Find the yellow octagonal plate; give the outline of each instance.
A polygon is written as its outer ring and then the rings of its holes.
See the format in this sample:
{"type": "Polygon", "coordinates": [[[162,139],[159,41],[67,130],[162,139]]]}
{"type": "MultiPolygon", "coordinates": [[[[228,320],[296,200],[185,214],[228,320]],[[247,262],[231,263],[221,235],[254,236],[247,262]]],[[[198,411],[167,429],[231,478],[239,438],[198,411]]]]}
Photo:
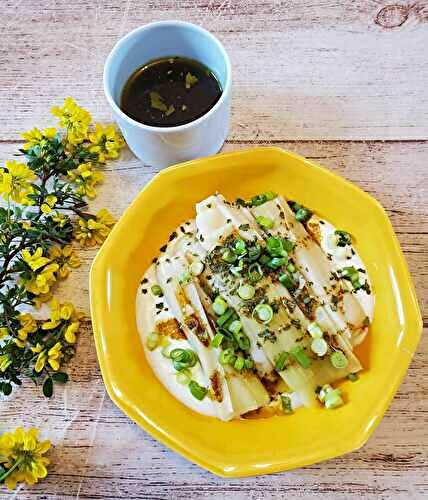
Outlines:
{"type": "Polygon", "coordinates": [[[356,449],[365,443],[385,412],[407,369],[421,334],[422,323],[413,285],[398,242],[386,213],[377,201],[354,185],[329,171],[296,155],[277,148],[257,148],[192,161],[165,169],[147,184],[118,222],[93,263],[90,278],[91,309],[97,352],[105,384],[111,398],[128,416],[161,442],[204,468],[223,476],[241,476],[262,474],[291,469],[334,457],[356,449]],[[231,200],[239,196],[246,198],[271,189],[307,206],[339,227],[355,235],[357,249],[366,265],[376,298],[375,314],[368,338],[358,352],[365,369],[357,383],[346,381],[342,385],[348,403],[337,410],[299,409],[291,416],[277,416],[266,419],[224,422],[195,413],[174,399],[157,379],[146,361],[135,322],[135,297],[140,278],[172,230],[184,220],[194,216],[194,204],[218,190],[231,200]]]}

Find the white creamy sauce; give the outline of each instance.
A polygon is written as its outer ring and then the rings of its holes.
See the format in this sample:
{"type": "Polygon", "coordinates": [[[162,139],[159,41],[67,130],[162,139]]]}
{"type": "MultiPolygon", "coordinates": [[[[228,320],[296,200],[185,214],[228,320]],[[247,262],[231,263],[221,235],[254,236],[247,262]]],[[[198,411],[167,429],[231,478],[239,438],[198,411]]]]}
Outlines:
{"type": "MultiPolygon", "coordinates": [[[[156,265],[152,264],[141,279],[136,296],[136,321],[141,340],[143,344],[146,358],[156,376],[170,393],[183,404],[195,411],[208,416],[216,416],[215,406],[211,399],[206,396],[201,402],[193,396],[187,386],[179,383],[171,360],[163,355],[161,346],[151,351],[147,346],[148,335],[156,330],[156,324],[174,318],[173,314],[164,297],[155,296],[151,291],[151,287],[159,282],[156,276],[156,265]],[[161,310],[155,306],[162,301],[166,306],[161,310]]],[[[172,256],[177,254],[188,255],[191,261],[202,261],[205,256],[206,252],[197,239],[195,221],[192,219],[180,225],[176,230],[177,236],[168,243],[165,250],[161,255],[166,256],[172,256]]],[[[351,252],[351,246],[332,248],[330,236],[336,229],[333,225],[323,219],[323,223],[319,223],[321,237],[320,246],[324,252],[332,255],[331,264],[338,269],[348,266],[366,270],[364,264],[356,251],[351,252]]],[[[361,290],[354,293],[367,316],[372,320],[374,307],[374,293],[369,294],[361,290]]],[[[191,369],[191,378],[205,387],[209,384],[199,362],[191,369]]],[[[174,339],[165,337],[169,342],[168,351],[176,348],[191,349],[190,343],[185,339],[174,339]]],[[[303,404],[296,393],[283,393],[290,396],[293,410],[303,404]]],[[[197,217],[212,217],[209,211],[204,211],[197,217]]],[[[218,239],[219,234],[211,234],[213,246],[218,239]]],[[[252,351],[255,363],[264,361],[257,359],[258,353],[252,351]]],[[[367,272],[363,274],[365,280],[370,281],[367,272]]],[[[206,205],[210,198],[200,203],[206,205]]],[[[321,220],[313,216],[312,221],[321,220]]],[[[324,318],[319,318],[321,324],[324,318]]],[[[246,208],[242,215],[247,213],[246,208]]],[[[232,226],[230,232],[234,231],[232,226]]]]}

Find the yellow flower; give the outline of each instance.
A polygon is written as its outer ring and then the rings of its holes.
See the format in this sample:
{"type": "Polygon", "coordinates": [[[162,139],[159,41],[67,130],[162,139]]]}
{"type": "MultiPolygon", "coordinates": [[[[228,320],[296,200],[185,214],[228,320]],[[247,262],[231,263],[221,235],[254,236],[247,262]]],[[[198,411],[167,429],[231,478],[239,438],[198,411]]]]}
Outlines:
{"type": "Polygon", "coordinates": [[[49,459],[44,456],[51,446],[50,440],[39,441],[38,437],[39,433],[38,429],[31,428],[26,432],[22,427],[18,427],[14,432],[6,432],[0,436],[0,462],[9,473],[5,472],[6,477],[4,481],[9,490],[13,490],[16,486],[18,482],[25,482],[31,485],[46,477],[47,473],[46,466],[50,463],[49,459]]]}
{"type": "Polygon", "coordinates": [[[2,354],[4,355],[0,355],[0,372],[5,372],[8,367],[12,364],[12,360],[10,359],[8,354],[2,354]]]}
{"type": "Polygon", "coordinates": [[[42,348],[41,344],[37,344],[35,348],[32,348],[32,351],[36,353],[39,352],[34,368],[37,373],[41,372],[45,366],[47,361],[51,367],[54,371],[58,370],[60,366],[60,362],[63,355],[61,350],[62,346],[60,342],[57,342],[53,347],[48,350],[42,348]]]}
{"type": "Polygon", "coordinates": [[[68,343],[73,344],[76,342],[76,333],[80,325],[80,323],[76,321],[77,322],[72,322],[67,328],[64,334],[65,339],[68,343]]]}
{"type": "Polygon", "coordinates": [[[21,327],[18,331],[18,338],[15,338],[14,341],[17,346],[21,348],[25,348],[27,338],[29,333],[34,333],[37,329],[37,323],[29,312],[24,314],[20,314],[18,317],[21,327]]]}
{"type": "Polygon", "coordinates": [[[89,133],[89,139],[92,144],[89,148],[90,152],[98,154],[98,163],[105,163],[107,159],[113,159],[118,157],[120,149],[124,147],[125,142],[121,136],[116,131],[113,125],[109,125],[103,128],[102,124],[96,123],[94,131],[95,132],[89,133]]]}
{"type": "Polygon", "coordinates": [[[55,272],[59,269],[59,265],[55,263],[50,263],[39,272],[33,273],[30,279],[23,279],[23,281],[27,290],[35,295],[48,294],[52,285],[55,283],[56,279],[55,272]]]}
{"type": "Polygon", "coordinates": [[[101,244],[106,238],[111,230],[111,228],[114,224],[114,219],[108,211],[107,209],[102,209],[96,214],[95,218],[86,219],[78,218],[78,226],[75,230],[75,237],[79,242],[81,246],[94,246],[97,244],[101,244]]]}
{"type": "Polygon", "coordinates": [[[43,254],[43,249],[40,247],[38,247],[35,252],[31,255],[30,251],[26,249],[21,252],[21,255],[23,259],[32,270],[35,271],[50,262],[50,259],[42,256],[43,254]]]}
{"type": "Polygon", "coordinates": [[[9,197],[18,204],[31,205],[35,202],[27,197],[35,191],[30,182],[36,179],[36,175],[34,173],[27,165],[13,161],[6,161],[6,169],[0,167],[0,192],[5,200],[9,197]]]}
{"type": "Polygon", "coordinates": [[[55,195],[50,194],[45,197],[41,206],[41,211],[44,213],[50,213],[55,205],[58,199],[55,195]]]}
{"type": "Polygon", "coordinates": [[[71,245],[65,245],[64,247],[54,246],[49,249],[49,256],[51,260],[56,262],[59,266],[58,274],[59,278],[64,279],[69,275],[70,269],[68,268],[76,268],[80,266],[80,260],[78,256],[71,245]]]}
{"type": "Polygon", "coordinates": [[[5,338],[9,335],[9,332],[7,328],[5,327],[0,327],[0,340],[1,340],[5,338]]]}
{"type": "Polygon", "coordinates": [[[21,221],[21,225],[24,230],[29,230],[31,227],[31,221],[26,220],[22,220],[24,221],[21,221]]]}
{"type": "Polygon", "coordinates": [[[69,179],[77,186],[76,193],[93,198],[96,196],[96,192],[94,186],[98,184],[103,180],[104,176],[100,171],[93,168],[90,163],[82,163],[77,169],[71,170],[68,174],[69,179]]]}
{"type": "Polygon", "coordinates": [[[58,132],[55,127],[51,127],[44,129],[43,133],[36,127],[31,130],[20,135],[27,141],[24,145],[22,149],[26,150],[39,145],[43,145],[43,142],[47,140],[45,139],[52,140],[58,132]]]}
{"type": "Polygon", "coordinates": [[[52,215],[52,220],[58,224],[60,228],[63,228],[67,222],[68,220],[67,216],[62,213],[58,212],[56,212],[55,215],[52,215]]]}
{"type": "Polygon", "coordinates": [[[52,107],[52,114],[60,119],[60,126],[67,130],[67,139],[71,145],[79,144],[87,138],[88,130],[89,125],[92,119],[90,113],[77,105],[71,97],[67,97],[64,101],[64,104],[62,108],[58,107],[52,107]]]}

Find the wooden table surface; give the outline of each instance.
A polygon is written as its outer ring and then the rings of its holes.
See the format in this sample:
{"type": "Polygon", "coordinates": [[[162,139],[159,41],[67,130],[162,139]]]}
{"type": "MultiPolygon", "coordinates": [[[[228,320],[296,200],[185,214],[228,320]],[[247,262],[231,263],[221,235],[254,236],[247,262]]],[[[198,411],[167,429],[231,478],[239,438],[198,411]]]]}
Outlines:
{"type": "MultiPolygon", "coordinates": [[[[224,150],[234,150],[260,144],[275,144],[303,155],[333,169],[375,196],[387,209],[407,259],[415,283],[426,329],[428,320],[428,1],[339,0],[162,0],[158,1],[58,0],[3,0],[0,51],[0,161],[11,157],[21,142],[19,133],[35,125],[48,125],[50,107],[70,94],[99,120],[111,119],[102,88],[103,62],[115,41],[131,29],[153,20],[180,19],[196,22],[218,35],[228,51],[233,65],[232,127],[224,150]]],[[[152,439],[116,408],[106,394],[98,367],[89,321],[81,334],[78,352],[70,367],[71,382],[46,401],[30,383],[7,400],[0,401],[0,431],[19,424],[40,426],[55,443],[49,477],[39,485],[14,492],[15,498],[121,498],[125,499],[216,498],[220,499],[295,498],[361,499],[420,498],[428,496],[428,392],[427,341],[426,330],[403,384],[378,428],[363,449],[330,461],[286,473],[245,479],[222,479],[200,469],[152,439]]],[[[106,180],[94,207],[106,206],[118,217],[156,170],[137,161],[126,151],[120,160],[107,166],[106,180]]],[[[88,311],[88,271],[95,251],[82,251],[83,265],[61,287],[61,295],[88,311]]]]}

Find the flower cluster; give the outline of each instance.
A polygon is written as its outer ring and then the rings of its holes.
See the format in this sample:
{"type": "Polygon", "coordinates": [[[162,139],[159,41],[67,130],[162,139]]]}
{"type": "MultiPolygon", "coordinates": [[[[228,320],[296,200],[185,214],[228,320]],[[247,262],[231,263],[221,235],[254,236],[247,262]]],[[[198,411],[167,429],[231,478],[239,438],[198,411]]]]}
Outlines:
{"type": "Polygon", "coordinates": [[[78,331],[82,316],[71,303],[60,304],[53,296],[59,282],[67,277],[72,269],[81,264],[73,241],[84,247],[103,244],[115,221],[105,208],[94,214],[87,212],[87,199],[96,197],[95,187],[104,179],[101,170],[107,160],[117,157],[125,143],[112,125],[91,124],[91,115],[68,96],[63,106],[53,108],[51,113],[58,118],[61,129],[49,128],[42,130],[35,128],[22,135],[26,142],[20,151],[24,161],[6,161],[5,166],[0,168],[0,196],[5,202],[5,208],[0,208],[0,394],[9,395],[15,386],[22,384],[21,378],[26,376],[43,385],[43,394],[52,396],[54,382],[67,382],[68,376],[59,370],[74,354],[78,331]],[[49,303],[51,312],[48,321],[37,321],[32,314],[44,303],[49,303]]]}
{"type": "Polygon", "coordinates": [[[44,456],[51,446],[50,441],[39,441],[38,437],[39,431],[33,428],[26,431],[20,426],[13,433],[6,432],[0,436],[0,484],[4,483],[9,489],[13,490],[16,486],[18,482],[25,482],[31,485],[46,477],[47,473],[47,466],[50,460],[44,456]]]}

